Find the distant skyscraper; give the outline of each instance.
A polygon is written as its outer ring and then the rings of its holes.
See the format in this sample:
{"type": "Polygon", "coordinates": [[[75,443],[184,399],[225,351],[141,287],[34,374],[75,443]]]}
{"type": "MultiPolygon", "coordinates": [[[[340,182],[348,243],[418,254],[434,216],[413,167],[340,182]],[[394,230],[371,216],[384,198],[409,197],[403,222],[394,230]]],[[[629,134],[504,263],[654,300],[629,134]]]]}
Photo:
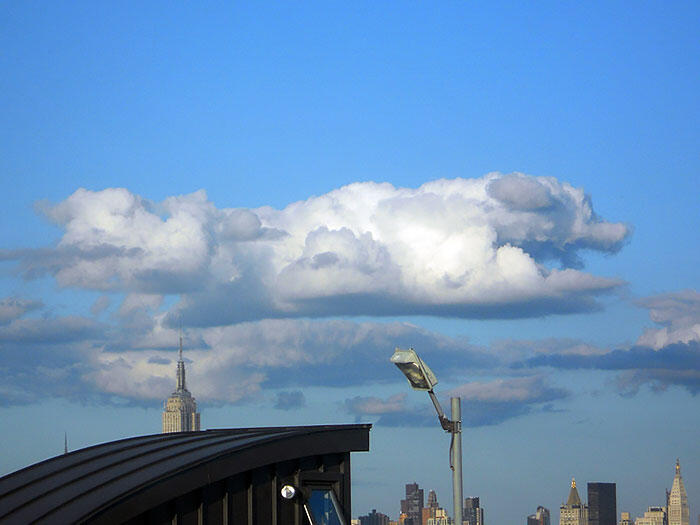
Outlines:
{"type": "Polygon", "coordinates": [[[436,493],[434,490],[430,490],[428,496],[428,500],[427,504],[428,508],[438,508],[439,506],[436,493]]]}
{"type": "Polygon", "coordinates": [[[383,513],[379,513],[373,508],[372,512],[365,516],[359,516],[360,525],[389,525],[389,517],[383,513]]]}
{"type": "Polygon", "coordinates": [[[182,355],[182,336],[180,336],[179,345],[179,359],[177,365],[177,376],[176,391],[172,393],[165,403],[164,410],[162,417],[162,433],[190,431],[200,431],[200,415],[197,411],[195,399],[186,387],[185,366],[182,355]]]}
{"type": "Polygon", "coordinates": [[[421,521],[422,525],[452,525],[451,519],[448,516],[446,510],[440,507],[438,502],[436,493],[434,490],[430,490],[428,496],[428,506],[422,509],[422,519],[421,521]]]}
{"type": "Polygon", "coordinates": [[[648,508],[643,517],[637,518],[635,521],[635,525],[664,525],[667,523],[666,518],[666,513],[663,507],[648,507],[648,508]]]}
{"type": "Polygon", "coordinates": [[[528,516],[527,521],[527,525],[550,525],[550,511],[546,507],[538,506],[535,514],[528,516]]]}
{"type": "Polygon", "coordinates": [[[589,525],[617,525],[616,492],[616,487],[615,483],[607,483],[595,482],[587,484],[588,494],[588,521],[589,525]]]}
{"type": "Polygon", "coordinates": [[[422,510],[424,506],[424,493],[423,489],[420,489],[417,483],[413,483],[405,485],[406,499],[401,500],[401,513],[407,515],[403,525],[422,525],[422,510]]]}
{"type": "Polygon", "coordinates": [[[469,525],[484,525],[484,510],[480,506],[480,501],[479,497],[470,497],[464,499],[463,517],[463,521],[469,525]]]}
{"type": "Polygon", "coordinates": [[[619,525],[635,525],[634,521],[631,517],[629,512],[621,512],[621,516],[620,520],[619,525]]]}
{"type": "Polygon", "coordinates": [[[687,496],[682,477],[681,477],[679,460],[677,460],[672,488],[668,497],[668,525],[690,525],[690,520],[687,496]]]}
{"type": "Polygon", "coordinates": [[[581,502],[576,486],[575,478],[572,478],[570,492],[566,504],[560,505],[560,525],[588,525],[588,507],[581,502]]]}

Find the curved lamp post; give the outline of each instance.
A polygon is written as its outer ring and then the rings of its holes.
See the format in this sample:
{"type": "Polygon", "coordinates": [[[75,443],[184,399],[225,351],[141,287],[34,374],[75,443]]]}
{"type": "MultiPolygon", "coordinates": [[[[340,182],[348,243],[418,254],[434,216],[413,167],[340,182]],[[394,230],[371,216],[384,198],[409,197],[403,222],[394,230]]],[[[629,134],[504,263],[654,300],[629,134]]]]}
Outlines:
{"type": "Polygon", "coordinates": [[[424,363],[413,349],[404,350],[397,348],[390,359],[404,374],[413,389],[427,391],[436,410],[441,427],[447,432],[451,434],[450,457],[450,466],[452,470],[453,489],[454,520],[456,525],[462,525],[462,476],[461,399],[457,397],[451,397],[451,420],[446,417],[433,390],[434,386],[438,383],[436,376],[428,366],[424,363]]]}

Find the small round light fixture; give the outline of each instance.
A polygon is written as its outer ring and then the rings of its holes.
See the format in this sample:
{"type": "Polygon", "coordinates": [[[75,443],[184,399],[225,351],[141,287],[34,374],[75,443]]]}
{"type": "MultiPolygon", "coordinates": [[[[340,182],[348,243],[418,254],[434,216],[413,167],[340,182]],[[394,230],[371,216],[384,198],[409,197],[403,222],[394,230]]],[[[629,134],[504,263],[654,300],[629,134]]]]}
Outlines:
{"type": "Polygon", "coordinates": [[[297,494],[297,490],[294,486],[290,485],[284,485],[281,489],[280,493],[283,498],[289,500],[293,499],[296,495],[297,494]]]}

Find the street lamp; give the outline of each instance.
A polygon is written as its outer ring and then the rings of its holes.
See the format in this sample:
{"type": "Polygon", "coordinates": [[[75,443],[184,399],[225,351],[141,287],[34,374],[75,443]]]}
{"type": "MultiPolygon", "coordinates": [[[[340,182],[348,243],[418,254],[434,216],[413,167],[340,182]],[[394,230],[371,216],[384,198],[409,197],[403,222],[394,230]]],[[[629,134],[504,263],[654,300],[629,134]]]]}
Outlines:
{"type": "Polygon", "coordinates": [[[451,397],[451,420],[446,417],[433,390],[438,381],[431,369],[424,363],[413,349],[404,350],[397,348],[390,359],[404,374],[413,389],[427,391],[436,410],[442,428],[451,434],[450,455],[450,466],[452,471],[453,485],[453,498],[455,525],[462,525],[462,478],[461,399],[457,397],[451,397]]]}

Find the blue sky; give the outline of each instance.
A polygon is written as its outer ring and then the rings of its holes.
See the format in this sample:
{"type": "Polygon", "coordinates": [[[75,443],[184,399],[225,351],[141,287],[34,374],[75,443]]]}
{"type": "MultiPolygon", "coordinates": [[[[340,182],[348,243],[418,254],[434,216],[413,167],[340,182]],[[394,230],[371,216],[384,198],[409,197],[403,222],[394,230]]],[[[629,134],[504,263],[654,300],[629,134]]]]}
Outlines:
{"type": "Polygon", "coordinates": [[[516,4],[312,3],[254,5],[137,3],[51,5],[16,1],[0,6],[0,188],[4,199],[0,212],[0,417],[13,453],[0,455],[0,474],[61,452],[65,430],[73,447],[159,430],[161,400],[172,390],[178,322],[183,324],[192,390],[200,403],[204,427],[372,422],[372,452],[354,456],[354,516],[375,508],[396,518],[404,483],[416,481],[451,507],[446,438],[433,419],[427,397],[410,389],[388,360],[395,346],[413,345],[438,374],[440,395],[463,397],[465,494],[481,496],[490,524],[516,523],[543,504],[556,512],[571,480],[618,482],[618,508],[640,516],[646,506],[661,504],[680,456],[693,516],[700,500],[697,405],[700,388],[699,202],[700,45],[697,38],[700,10],[694,2],[516,4]]]}

